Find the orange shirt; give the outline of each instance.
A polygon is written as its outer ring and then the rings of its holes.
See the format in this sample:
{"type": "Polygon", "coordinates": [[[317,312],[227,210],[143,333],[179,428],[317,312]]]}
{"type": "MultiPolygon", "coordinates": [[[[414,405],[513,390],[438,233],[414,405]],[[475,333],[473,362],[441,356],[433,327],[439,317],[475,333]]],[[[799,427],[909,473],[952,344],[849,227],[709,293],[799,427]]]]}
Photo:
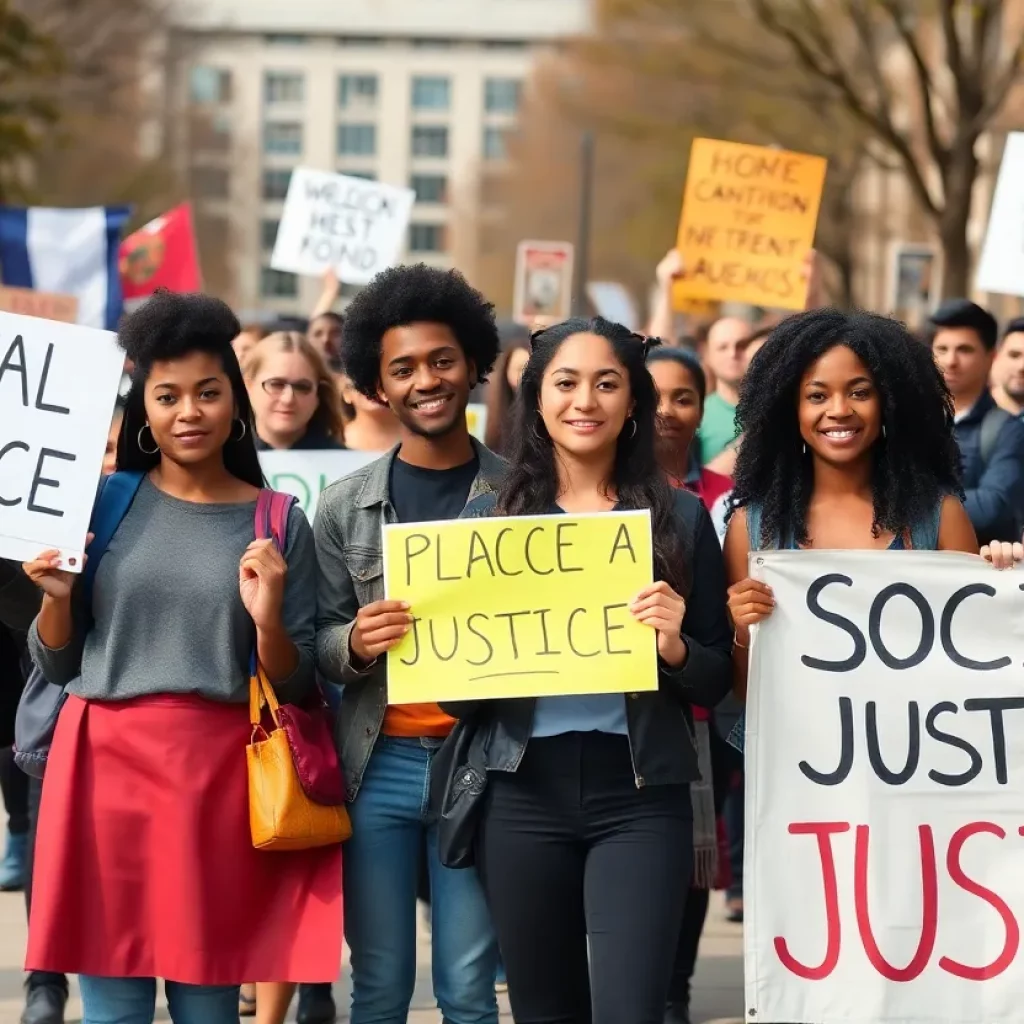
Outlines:
{"type": "Polygon", "coordinates": [[[408,704],[404,705],[391,705],[387,707],[381,731],[386,736],[413,738],[424,737],[446,737],[454,726],[456,720],[443,712],[438,704],[408,704]]]}

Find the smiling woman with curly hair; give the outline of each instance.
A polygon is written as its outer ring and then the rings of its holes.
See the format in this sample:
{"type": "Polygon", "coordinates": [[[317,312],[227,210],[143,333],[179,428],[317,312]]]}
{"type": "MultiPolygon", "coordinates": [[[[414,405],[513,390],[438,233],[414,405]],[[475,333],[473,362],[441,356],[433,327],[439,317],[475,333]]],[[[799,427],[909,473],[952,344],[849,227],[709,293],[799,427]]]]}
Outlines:
{"type": "Polygon", "coordinates": [[[748,577],[748,552],[766,548],[897,550],[912,548],[977,553],[977,540],[961,502],[959,451],[952,433],[953,403],[929,352],[896,321],[872,314],[823,309],[795,315],[782,322],[752,361],[741,392],[736,418],[746,439],[739,452],[732,499],[733,513],[725,543],[731,611],[735,629],[734,667],[737,693],[746,694],[748,629],[771,614],[774,603],[770,587],[748,577]]]}

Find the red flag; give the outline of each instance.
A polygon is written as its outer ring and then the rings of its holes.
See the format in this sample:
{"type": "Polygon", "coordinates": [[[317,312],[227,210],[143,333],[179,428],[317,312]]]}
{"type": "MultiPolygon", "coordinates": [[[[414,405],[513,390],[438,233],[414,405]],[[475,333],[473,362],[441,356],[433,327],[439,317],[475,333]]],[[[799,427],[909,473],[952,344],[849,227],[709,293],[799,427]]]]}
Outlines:
{"type": "Polygon", "coordinates": [[[191,204],[184,203],[150,222],[124,240],[120,247],[119,261],[124,299],[140,298],[150,295],[158,288],[166,288],[174,292],[190,292],[201,290],[201,280],[192,215],[191,204]]]}

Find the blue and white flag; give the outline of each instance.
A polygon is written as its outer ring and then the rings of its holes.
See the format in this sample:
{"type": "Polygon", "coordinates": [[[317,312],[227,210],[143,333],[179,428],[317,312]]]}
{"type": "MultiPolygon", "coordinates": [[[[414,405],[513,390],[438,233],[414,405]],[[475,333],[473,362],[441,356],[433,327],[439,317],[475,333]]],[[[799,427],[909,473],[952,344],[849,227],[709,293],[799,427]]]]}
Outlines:
{"type": "Polygon", "coordinates": [[[34,208],[0,207],[0,274],[5,285],[76,297],[78,301],[78,324],[109,330],[116,330],[123,306],[118,260],[121,231],[131,212],[129,207],[101,207],[74,209],[32,207],[34,208]]]}

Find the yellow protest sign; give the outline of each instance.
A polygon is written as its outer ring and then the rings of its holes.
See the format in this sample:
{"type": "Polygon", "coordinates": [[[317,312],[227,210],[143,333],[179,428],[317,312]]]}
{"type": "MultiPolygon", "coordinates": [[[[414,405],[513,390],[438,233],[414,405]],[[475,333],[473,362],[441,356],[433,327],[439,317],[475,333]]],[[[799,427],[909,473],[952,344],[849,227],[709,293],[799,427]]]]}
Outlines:
{"type": "Polygon", "coordinates": [[[653,578],[653,552],[648,511],[575,516],[563,515],[473,519],[387,526],[384,530],[384,571],[387,598],[409,602],[415,621],[412,631],[388,655],[388,701],[397,704],[485,698],[626,692],[657,689],[656,632],[632,618],[627,605],[653,578]]]}
{"type": "Polygon", "coordinates": [[[738,302],[771,308],[803,309],[808,285],[802,274],[802,266],[812,248],[827,164],[824,158],[770,148],[698,138],[692,145],[677,244],[684,262],[684,275],[674,288],[677,297],[738,302]]]}

